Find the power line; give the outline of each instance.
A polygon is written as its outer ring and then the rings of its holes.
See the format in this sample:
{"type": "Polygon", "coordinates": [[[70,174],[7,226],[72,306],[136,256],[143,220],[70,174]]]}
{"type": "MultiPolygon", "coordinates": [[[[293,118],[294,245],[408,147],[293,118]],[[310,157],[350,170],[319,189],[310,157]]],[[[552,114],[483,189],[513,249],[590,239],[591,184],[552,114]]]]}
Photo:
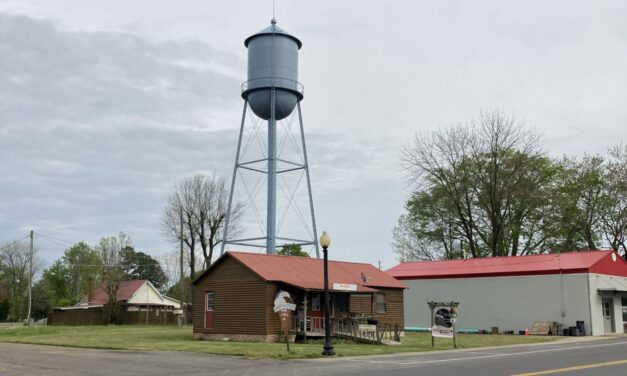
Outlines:
{"type": "Polygon", "coordinates": [[[24,238],[17,240],[16,240],[12,242],[4,244],[6,245],[0,246],[0,250],[3,249],[7,248],[24,240],[30,237],[30,235],[26,235],[24,238]]]}
{"type": "Polygon", "coordinates": [[[61,239],[48,235],[44,234],[40,232],[36,232],[36,235],[41,236],[49,240],[65,243],[72,245],[76,244],[76,242],[73,242],[61,239]]]}

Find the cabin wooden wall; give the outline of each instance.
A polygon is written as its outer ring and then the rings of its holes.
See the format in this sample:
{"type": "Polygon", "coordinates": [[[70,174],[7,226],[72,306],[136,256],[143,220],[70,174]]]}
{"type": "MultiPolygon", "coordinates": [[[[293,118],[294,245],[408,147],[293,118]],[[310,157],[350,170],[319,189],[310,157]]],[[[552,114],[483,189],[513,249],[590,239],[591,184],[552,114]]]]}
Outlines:
{"type": "Polygon", "coordinates": [[[263,335],[267,332],[266,327],[268,307],[272,304],[267,301],[269,293],[268,283],[233,258],[227,256],[217,264],[213,266],[211,271],[193,284],[193,323],[194,333],[263,335]],[[214,292],[213,328],[205,330],[205,296],[206,292],[214,292]]]}
{"type": "Polygon", "coordinates": [[[373,300],[371,294],[351,294],[349,300],[349,311],[351,314],[355,313],[359,315],[364,315],[370,317],[373,313],[373,300]]]}
{"type": "Polygon", "coordinates": [[[392,324],[390,325],[399,324],[400,328],[404,328],[404,312],[403,289],[385,289],[381,288],[379,292],[385,294],[387,310],[385,314],[378,314],[376,308],[376,297],[373,297],[373,316],[381,323],[392,324]]]}
{"type": "Polygon", "coordinates": [[[372,317],[381,323],[392,324],[399,324],[402,328],[404,324],[403,289],[389,289],[379,288],[380,292],[381,293],[385,294],[386,308],[386,314],[377,313],[376,304],[376,294],[351,294],[350,298],[349,309],[352,314],[364,315],[370,317],[372,317]]]}

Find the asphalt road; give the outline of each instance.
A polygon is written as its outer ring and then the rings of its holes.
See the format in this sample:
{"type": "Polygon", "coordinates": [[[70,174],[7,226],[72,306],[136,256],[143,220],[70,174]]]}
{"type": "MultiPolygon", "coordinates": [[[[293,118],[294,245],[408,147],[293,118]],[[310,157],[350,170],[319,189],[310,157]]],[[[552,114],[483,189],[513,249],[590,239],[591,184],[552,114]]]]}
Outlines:
{"type": "Polygon", "coordinates": [[[0,375],[151,375],[230,375],[273,376],[296,375],[302,376],[315,375],[354,375],[365,376],[374,375],[397,376],[407,375],[470,376],[513,375],[519,376],[552,375],[586,375],[627,376],[627,336],[597,340],[586,340],[537,345],[429,353],[382,356],[291,361],[269,360],[253,360],[230,357],[178,352],[138,352],[83,349],[0,343],[0,375]]]}

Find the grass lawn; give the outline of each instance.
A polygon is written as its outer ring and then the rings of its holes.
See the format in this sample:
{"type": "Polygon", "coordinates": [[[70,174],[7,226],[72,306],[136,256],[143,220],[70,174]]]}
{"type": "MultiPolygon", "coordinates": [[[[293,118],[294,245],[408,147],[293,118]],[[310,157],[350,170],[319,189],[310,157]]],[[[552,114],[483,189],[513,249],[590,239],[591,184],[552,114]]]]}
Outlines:
{"type": "MultiPolygon", "coordinates": [[[[107,349],[136,350],[155,350],[182,351],[241,356],[252,358],[276,358],[285,359],[321,357],[322,341],[314,341],[298,344],[290,344],[291,353],[287,353],[285,344],[272,343],[266,344],[243,342],[230,342],[202,341],[193,339],[191,327],[137,326],[43,326],[0,328],[0,342],[7,342],[107,349]]],[[[360,344],[347,341],[334,340],[334,346],[338,356],[372,355],[424,351],[431,351],[431,336],[427,333],[408,333],[402,340],[402,345],[393,346],[360,344]]],[[[469,335],[459,334],[458,339],[458,348],[466,348],[547,342],[557,339],[557,337],[533,337],[502,335],[469,335]]],[[[436,339],[436,346],[434,350],[453,349],[452,340],[436,339]]]]}

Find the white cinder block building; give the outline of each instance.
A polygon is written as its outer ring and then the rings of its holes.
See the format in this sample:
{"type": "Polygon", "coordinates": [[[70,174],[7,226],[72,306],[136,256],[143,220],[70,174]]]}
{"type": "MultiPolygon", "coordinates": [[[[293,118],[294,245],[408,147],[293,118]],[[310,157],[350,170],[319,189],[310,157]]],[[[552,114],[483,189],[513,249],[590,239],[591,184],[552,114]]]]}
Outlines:
{"type": "Polygon", "coordinates": [[[565,327],[576,326],[576,321],[583,321],[586,334],[598,335],[627,332],[627,263],[614,251],[591,251],[585,252],[523,256],[425,262],[404,262],[390,269],[388,273],[406,284],[404,299],[405,326],[407,330],[429,328],[431,320],[427,301],[459,301],[457,328],[471,330],[498,327],[500,331],[512,330],[516,332],[530,327],[534,321],[558,322],[565,327]]]}

